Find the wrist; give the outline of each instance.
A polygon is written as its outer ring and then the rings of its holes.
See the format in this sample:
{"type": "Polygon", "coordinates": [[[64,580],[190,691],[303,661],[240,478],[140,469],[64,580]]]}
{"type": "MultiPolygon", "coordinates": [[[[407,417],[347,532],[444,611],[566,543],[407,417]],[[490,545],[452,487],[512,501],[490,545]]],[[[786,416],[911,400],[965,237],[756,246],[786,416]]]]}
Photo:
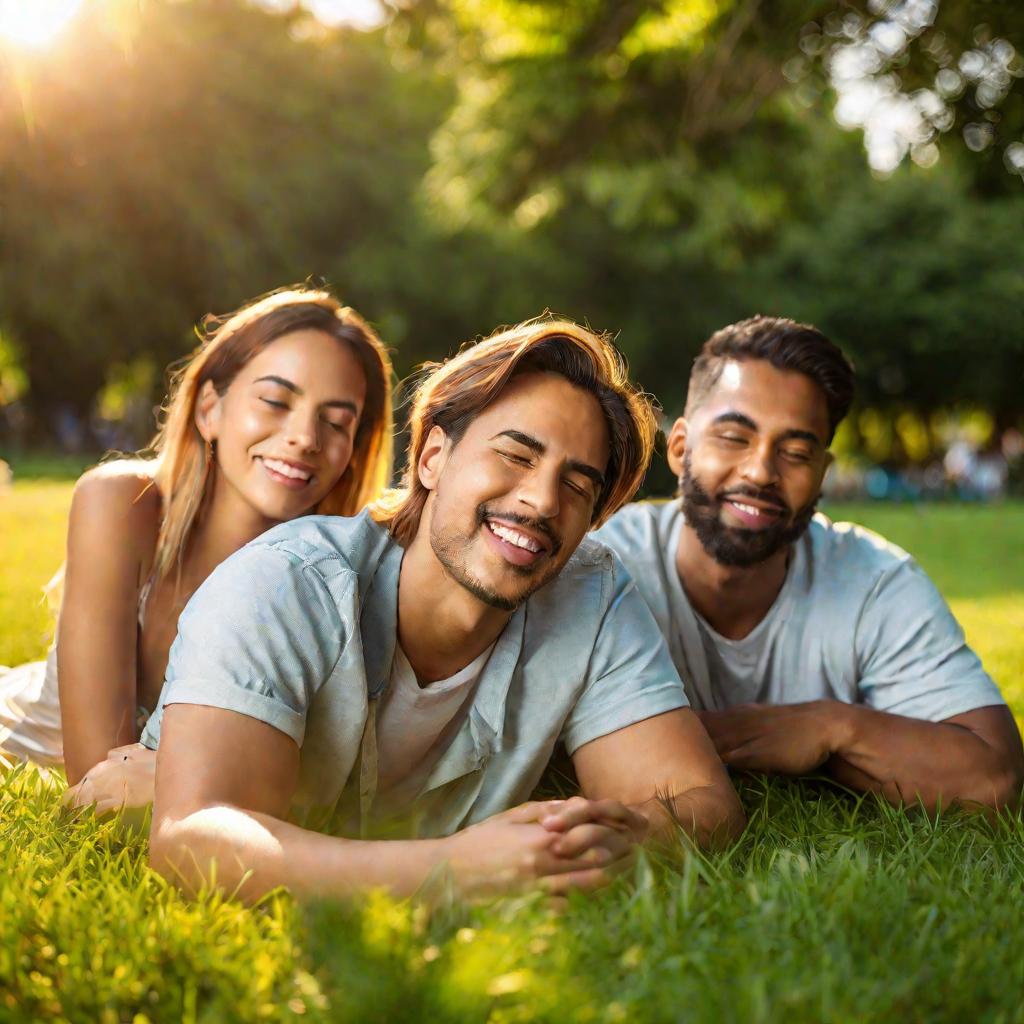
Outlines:
{"type": "Polygon", "coordinates": [[[836,700],[823,700],[819,702],[824,721],[826,741],[830,753],[840,754],[852,746],[856,730],[857,706],[845,702],[836,700]]]}

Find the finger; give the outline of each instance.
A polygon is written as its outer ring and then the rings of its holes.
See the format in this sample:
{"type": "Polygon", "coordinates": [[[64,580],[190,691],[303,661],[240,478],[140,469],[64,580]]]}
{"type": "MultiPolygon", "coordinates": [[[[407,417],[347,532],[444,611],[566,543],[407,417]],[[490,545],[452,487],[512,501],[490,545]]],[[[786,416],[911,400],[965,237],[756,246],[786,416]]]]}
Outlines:
{"type": "Polygon", "coordinates": [[[610,821],[619,823],[632,832],[646,832],[649,822],[645,816],[633,808],[615,800],[603,800],[595,802],[603,824],[610,821]]]}
{"type": "Polygon", "coordinates": [[[90,806],[95,800],[94,788],[91,783],[83,779],[81,783],[74,788],[74,793],[69,799],[67,805],[74,808],[81,808],[90,806]]]}
{"type": "Polygon", "coordinates": [[[589,822],[599,822],[613,828],[628,830],[642,829],[646,827],[646,821],[619,801],[609,800],[588,800],[584,798],[572,798],[553,813],[541,819],[541,824],[550,831],[560,831],[565,832],[581,824],[589,822]]]}
{"type": "Polygon", "coordinates": [[[540,851],[532,857],[526,875],[538,878],[553,875],[567,874],[597,867],[602,867],[611,862],[611,856],[607,850],[598,847],[593,850],[589,850],[576,857],[563,857],[548,851],[540,851]]]}
{"type": "Polygon", "coordinates": [[[61,798],[61,805],[65,807],[72,807],[77,806],[77,800],[81,784],[81,782],[67,788],[61,798]]]}
{"type": "Polygon", "coordinates": [[[127,799],[124,795],[119,798],[114,797],[113,795],[108,794],[97,800],[93,806],[93,811],[97,816],[101,816],[122,811],[125,807],[127,799]]]}
{"type": "Polygon", "coordinates": [[[565,874],[545,877],[539,880],[540,887],[549,894],[557,896],[564,895],[574,889],[586,891],[591,891],[609,884],[611,879],[602,868],[590,868],[565,874]]]}
{"type": "Polygon", "coordinates": [[[578,858],[593,864],[604,864],[628,854],[634,844],[629,833],[612,829],[600,824],[585,824],[576,827],[556,840],[551,849],[554,854],[567,858],[578,858]]]}
{"type": "Polygon", "coordinates": [[[559,807],[567,801],[559,800],[550,800],[548,801],[532,801],[519,805],[504,812],[505,819],[512,822],[521,824],[538,822],[543,818],[557,812],[559,807]]]}
{"type": "Polygon", "coordinates": [[[723,763],[738,770],[745,771],[754,771],[763,770],[767,762],[766,758],[768,753],[762,743],[753,741],[738,745],[724,753],[719,754],[723,763]]]}

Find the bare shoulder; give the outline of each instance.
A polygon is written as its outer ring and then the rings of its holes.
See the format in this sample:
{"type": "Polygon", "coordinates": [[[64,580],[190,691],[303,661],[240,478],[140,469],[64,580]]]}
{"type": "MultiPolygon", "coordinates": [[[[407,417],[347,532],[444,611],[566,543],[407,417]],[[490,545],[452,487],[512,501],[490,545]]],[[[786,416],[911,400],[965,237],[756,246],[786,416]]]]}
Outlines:
{"type": "Polygon", "coordinates": [[[162,497],[154,479],[155,464],[151,461],[136,459],[109,462],[88,470],[76,483],[72,502],[70,528],[89,532],[100,531],[125,543],[136,542],[151,550],[158,532],[162,513],[162,497]]]}

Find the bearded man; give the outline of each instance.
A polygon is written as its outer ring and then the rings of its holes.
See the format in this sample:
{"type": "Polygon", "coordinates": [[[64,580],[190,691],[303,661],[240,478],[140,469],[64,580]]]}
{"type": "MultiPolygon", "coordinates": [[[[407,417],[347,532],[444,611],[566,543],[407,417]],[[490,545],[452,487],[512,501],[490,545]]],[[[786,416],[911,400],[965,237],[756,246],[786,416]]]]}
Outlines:
{"type": "Polygon", "coordinates": [[[823,771],[854,790],[879,792],[893,804],[922,804],[930,810],[955,800],[997,808],[1018,801],[1024,770],[1020,736],[1011,713],[934,585],[908,554],[869,531],[815,514],[836,430],[854,397],[854,369],[840,350],[815,328],[784,319],[757,317],[721,329],[707,341],[693,367],[685,410],[668,436],[668,460],[681,485],[679,499],[666,504],[636,503],[622,509],[595,535],[619,554],[656,617],[694,707],[698,709],[724,763],[738,769],[794,775],[823,771]]]}

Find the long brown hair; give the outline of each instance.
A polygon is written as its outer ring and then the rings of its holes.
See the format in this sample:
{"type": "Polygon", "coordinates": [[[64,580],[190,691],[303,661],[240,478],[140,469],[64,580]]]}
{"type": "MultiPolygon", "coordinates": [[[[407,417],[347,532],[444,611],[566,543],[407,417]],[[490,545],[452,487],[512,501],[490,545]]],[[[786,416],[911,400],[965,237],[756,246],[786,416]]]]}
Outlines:
{"type": "Polygon", "coordinates": [[[441,364],[424,364],[426,375],[417,388],[410,413],[408,460],[400,487],[383,495],[370,509],[376,521],[386,524],[397,541],[406,546],[414,537],[429,493],[418,478],[418,463],[431,428],[439,425],[454,444],[458,442],[471,420],[497,398],[513,376],[528,372],[553,372],[598,398],[608,427],[610,450],[605,482],[594,508],[593,524],[597,527],[634,496],[648,467],[653,450],[656,422],[650,399],[630,382],[625,360],[607,335],[598,335],[570,321],[543,316],[500,331],[485,340],[464,346],[457,355],[441,364]]]}
{"type": "Polygon", "coordinates": [[[151,445],[157,456],[154,478],[163,498],[164,508],[153,564],[153,575],[159,579],[180,563],[205,497],[210,473],[210,458],[195,421],[197,397],[207,380],[223,396],[240,369],[275,339],[299,329],[320,330],[352,348],[366,376],[366,396],[348,467],[334,487],[314,510],[325,514],[352,515],[379,495],[390,479],[393,452],[392,365],[384,345],[369,325],[354,311],[325,290],[295,288],[269,294],[225,317],[208,317],[202,324],[202,342],[183,367],[175,375],[159,429],[151,445]]]}

